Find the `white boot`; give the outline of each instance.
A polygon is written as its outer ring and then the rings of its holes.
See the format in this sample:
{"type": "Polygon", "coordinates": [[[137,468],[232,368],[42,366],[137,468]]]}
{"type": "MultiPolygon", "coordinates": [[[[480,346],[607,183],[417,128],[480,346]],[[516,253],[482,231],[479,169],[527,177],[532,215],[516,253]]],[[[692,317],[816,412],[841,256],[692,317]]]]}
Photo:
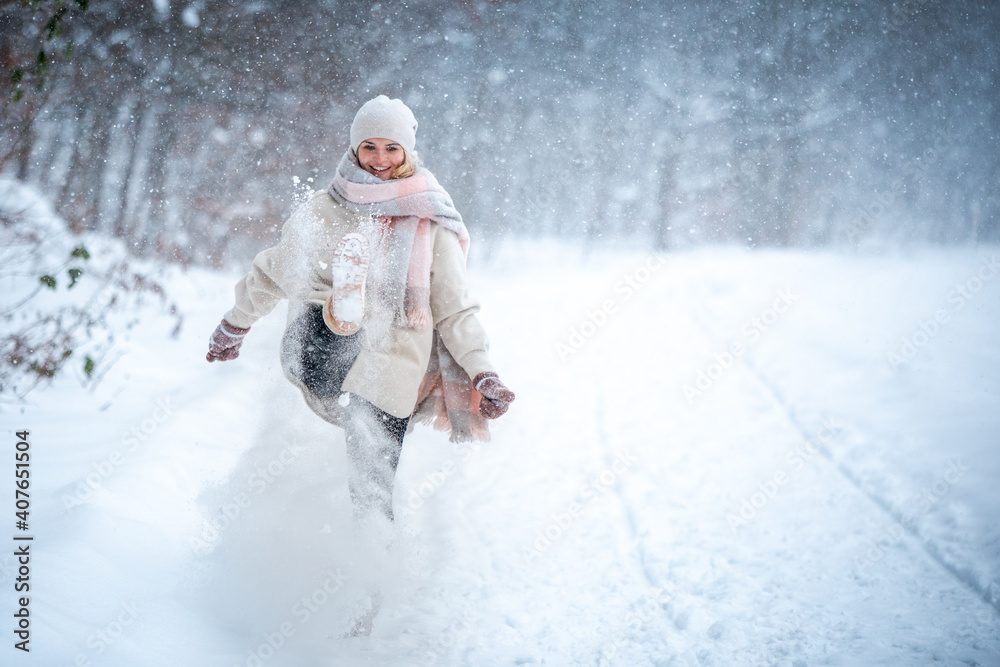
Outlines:
{"type": "Polygon", "coordinates": [[[335,333],[341,335],[350,335],[356,333],[362,325],[365,314],[365,286],[370,258],[368,241],[364,235],[352,232],[344,235],[334,251],[332,266],[332,294],[325,302],[323,308],[323,316],[325,324],[335,333]]]}

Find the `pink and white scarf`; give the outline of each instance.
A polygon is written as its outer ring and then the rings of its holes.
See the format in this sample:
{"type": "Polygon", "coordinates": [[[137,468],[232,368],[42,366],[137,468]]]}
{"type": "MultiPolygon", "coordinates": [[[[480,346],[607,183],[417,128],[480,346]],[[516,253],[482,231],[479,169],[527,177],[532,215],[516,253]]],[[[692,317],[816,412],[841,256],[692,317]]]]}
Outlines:
{"type": "MultiPolygon", "coordinates": [[[[431,223],[439,224],[457,235],[463,252],[467,257],[470,240],[469,233],[451,198],[429,170],[418,166],[414,174],[405,178],[383,181],[361,168],[353,152],[349,148],[340,162],[329,190],[332,197],[351,211],[370,215],[377,222],[370,270],[373,274],[374,293],[381,307],[391,309],[398,325],[419,329],[433,324],[430,309],[430,273],[433,254],[431,243],[431,223]]],[[[474,439],[489,440],[487,422],[479,413],[480,394],[474,388],[468,375],[454,359],[435,330],[430,362],[421,386],[412,419],[451,432],[450,439],[455,442],[474,439]]]]}

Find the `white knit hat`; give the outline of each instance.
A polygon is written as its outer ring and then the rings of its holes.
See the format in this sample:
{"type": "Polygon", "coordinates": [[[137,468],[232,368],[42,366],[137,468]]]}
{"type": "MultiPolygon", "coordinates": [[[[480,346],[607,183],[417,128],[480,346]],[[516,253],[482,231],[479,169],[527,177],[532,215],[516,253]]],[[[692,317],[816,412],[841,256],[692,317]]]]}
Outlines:
{"type": "Polygon", "coordinates": [[[356,152],[360,143],[367,139],[382,138],[397,142],[408,154],[414,150],[417,122],[411,110],[400,99],[391,99],[383,94],[365,103],[356,114],[350,129],[350,140],[352,149],[356,152]]]}

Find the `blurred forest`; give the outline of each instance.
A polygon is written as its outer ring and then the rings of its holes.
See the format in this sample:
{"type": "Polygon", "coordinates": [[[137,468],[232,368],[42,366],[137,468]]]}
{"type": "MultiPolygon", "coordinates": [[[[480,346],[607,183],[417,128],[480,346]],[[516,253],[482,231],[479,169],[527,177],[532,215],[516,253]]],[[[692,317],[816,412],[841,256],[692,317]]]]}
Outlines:
{"type": "Polygon", "coordinates": [[[0,172],[39,187],[75,229],[105,232],[126,241],[136,255],[217,266],[245,260],[276,237],[281,224],[306,187],[325,188],[347,143],[347,129],[357,107],[376,93],[404,99],[419,119],[417,152],[453,195],[475,236],[488,242],[509,234],[579,237],[591,243],[618,239],[659,249],[718,242],[773,246],[997,242],[1000,207],[1000,4],[993,2],[918,0],[891,2],[546,0],[303,1],[37,0],[0,3],[0,172]]]}

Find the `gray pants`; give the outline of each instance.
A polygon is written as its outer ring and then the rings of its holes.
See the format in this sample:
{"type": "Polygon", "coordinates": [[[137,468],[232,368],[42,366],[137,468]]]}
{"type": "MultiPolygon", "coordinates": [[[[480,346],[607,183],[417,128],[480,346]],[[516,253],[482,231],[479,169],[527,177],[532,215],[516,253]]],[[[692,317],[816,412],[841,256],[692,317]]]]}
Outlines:
{"type": "Polygon", "coordinates": [[[409,419],[394,417],[357,396],[351,395],[350,403],[344,410],[344,425],[347,447],[349,489],[356,513],[359,518],[373,512],[381,512],[392,522],[392,495],[394,478],[409,419]]]}
{"type": "Polygon", "coordinates": [[[288,379],[300,388],[309,407],[325,420],[343,427],[345,431],[349,469],[348,480],[356,517],[360,518],[373,513],[381,513],[392,521],[392,489],[402,444],[409,418],[396,418],[354,394],[346,407],[340,405],[341,387],[361,348],[363,331],[347,336],[340,336],[329,330],[323,321],[320,306],[307,303],[302,312],[290,324],[283,339],[281,353],[282,366],[288,379]]]}

